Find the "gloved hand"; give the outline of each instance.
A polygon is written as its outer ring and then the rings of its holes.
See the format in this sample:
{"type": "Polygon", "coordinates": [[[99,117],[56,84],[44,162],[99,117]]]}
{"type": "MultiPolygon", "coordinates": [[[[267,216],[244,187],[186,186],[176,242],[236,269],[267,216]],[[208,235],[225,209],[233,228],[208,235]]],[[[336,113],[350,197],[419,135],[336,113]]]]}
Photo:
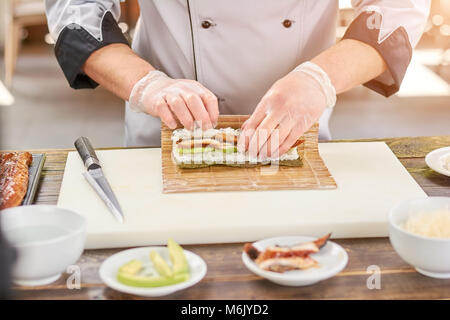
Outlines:
{"type": "Polygon", "coordinates": [[[251,157],[259,157],[260,159],[277,158],[290,149],[297,139],[303,135],[314,123],[318,121],[327,106],[334,106],[336,98],[334,88],[323,70],[317,70],[318,66],[310,63],[309,68],[303,69],[302,65],[275,83],[264,96],[259,103],[251,116],[242,126],[242,133],[238,142],[238,148],[240,152],[248,151],[251,157]]]}
{"type": "Polygon", "coordinates": [[[219,113],[218,104],[216,96],[197,81],[185,79],[172,79],[162,72],[153,70],[135,84],[129,97],[130,107],[133,111],[140,112],[144,112],[155,117],[159,117],[169,128],[173,129],[177,127],[176,118],[187,130],[193,130],[195,125],[194,122],[204,130],[214,127],[217,123],[219,113]]]}

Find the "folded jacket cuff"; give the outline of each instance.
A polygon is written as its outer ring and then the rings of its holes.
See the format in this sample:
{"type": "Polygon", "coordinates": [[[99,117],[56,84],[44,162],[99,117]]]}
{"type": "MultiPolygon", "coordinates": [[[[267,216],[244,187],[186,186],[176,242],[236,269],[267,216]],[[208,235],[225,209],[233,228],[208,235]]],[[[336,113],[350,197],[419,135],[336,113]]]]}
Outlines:
{"type": "Polygon", "coordinates": [[[401,84],[412,56],[412,48],[406,30],[402,27],[397,28],[387,37],[383,41],[379,41],[379,28],[382,18],[378,12],[362,12],[351,24],[344,35],[343,39],[351,39],[360,41],[369,45],[378,51],[386,63],[388,70],[376,78],[364,84],[367,87],[385,96],[389,96],[395,93],[399,90],[401,84]]]}
{"type": "Polygon", "coordinates": [[[129,44],[112,15],[109,11],[104,14],[101,24],[102,39],[97,39],[82,27],[76,24],[67,25],[61,32],[58,38],[55,48],[55,54],[58,62],[63,72],[71,87],[75,89],[86,88],[94,88],[99,85],[82,71],[82,67],[90,55],[95,51],[107,45],[114,43],[118,43],[129,44]]]}

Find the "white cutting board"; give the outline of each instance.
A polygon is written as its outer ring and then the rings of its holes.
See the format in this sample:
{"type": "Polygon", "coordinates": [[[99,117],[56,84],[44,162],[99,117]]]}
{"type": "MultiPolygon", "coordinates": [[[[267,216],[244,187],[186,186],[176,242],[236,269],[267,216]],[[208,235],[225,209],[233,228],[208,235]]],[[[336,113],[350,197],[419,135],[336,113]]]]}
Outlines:
{"type": "Polygon", "coordinates": [[[82,175],[84,168],[77,152],[69,152],[59,198],[58,205],[75,211],[87,218],[88,228],[86,248],[107,248],[165,244],[168,238],[172,237],[182,244],[205,243],[241,242],[282,235],[308,235],[319,236],[333,231],[333,238],[388,236],[387,215],[391,206],[404,199],[427,197],[424,192],[406,170],[385,143],[381,142],[331,143],[319,144],[320,153],[339,187],[335,190],[298,190],[162,194],[162,185],[160,149],[132,149],[96,151],[106,176],[122,207],[125,217],[123,226],[116,221],[82,175]]]}

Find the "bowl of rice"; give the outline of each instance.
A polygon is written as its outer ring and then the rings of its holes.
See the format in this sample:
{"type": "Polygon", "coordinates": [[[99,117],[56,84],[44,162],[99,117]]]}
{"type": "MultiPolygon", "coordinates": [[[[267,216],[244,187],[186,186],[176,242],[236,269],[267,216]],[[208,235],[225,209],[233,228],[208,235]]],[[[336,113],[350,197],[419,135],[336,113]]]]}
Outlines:
{"type": "Polygon", "coordinates": [[[443,279],[450,279],[450,197],[430,197],[428,198],[403,201],[391,209],[389,216],[389,236],[392,246],[403,260],[414,267],[420,273],[426,276],[443,279]]]}

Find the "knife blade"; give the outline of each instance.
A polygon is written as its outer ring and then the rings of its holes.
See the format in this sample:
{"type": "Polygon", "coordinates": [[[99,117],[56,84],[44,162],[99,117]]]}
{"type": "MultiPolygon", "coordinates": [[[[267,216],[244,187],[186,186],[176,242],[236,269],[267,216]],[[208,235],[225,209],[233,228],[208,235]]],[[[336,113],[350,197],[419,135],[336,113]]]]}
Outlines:
{"type": "Polygon", "coordinates": [[[89,140],[85,137],[80,137],[75,142],[75,146],[87,170],[87,171],[82,174],[91,186],[96,192],[108,208],[112,214],[120,223],[124,223],[124,216],[122,210],[118,201],[106,178],[105,177],[101,166],[97,156],[89,140]]]}

